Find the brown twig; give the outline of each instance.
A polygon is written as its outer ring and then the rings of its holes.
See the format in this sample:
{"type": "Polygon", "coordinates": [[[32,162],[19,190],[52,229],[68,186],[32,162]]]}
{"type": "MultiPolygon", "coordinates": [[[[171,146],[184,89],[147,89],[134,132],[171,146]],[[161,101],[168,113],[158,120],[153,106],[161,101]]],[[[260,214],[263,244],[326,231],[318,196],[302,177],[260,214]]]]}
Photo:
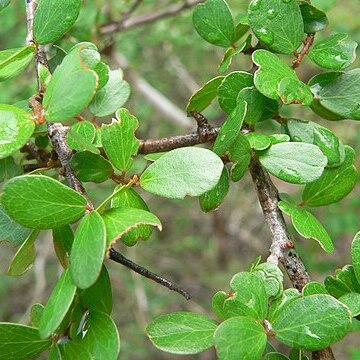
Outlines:
{"type": "Polygon", "coordinates": [[[140,15],[133,18],[129,18],[124,21],[123,19],[118,22],[111,23],[106,25],[101,28],[100,32],[103,34],[111,34],[117,32],[126,31],[132,28],[140,26],[160,20],[166,18],[174,16],[192,7],[197,4],[203,2],[203,0],[187,0],[182,3],[173,5],[162,11],[153,13],[140,15]]]}
{"type": "Polygon", "coordinates": [[[303,59],[308,53],[310,50],[310,49],[314,42],[315,34],[313,33],[309,33],[306,38],[304,42],[304,45],[300,53],[296,53],[297,58],[293,61],[293,66],[292,64],[293,69],[295,69],[300,66],[301,63],[303,59]]]}
{"type": "Polygon", "coordinates": [[[156,283],[160,284],[165,287],[180,294],[188,300],[191,298],[191,295],[186,291],[182,289],[173,282],[156,274],[141,266],[128,259],[118,252],[112,248],[110,248],[109,253],[109,259],[121,264],[141,275],[156,282],[156,283]]]}

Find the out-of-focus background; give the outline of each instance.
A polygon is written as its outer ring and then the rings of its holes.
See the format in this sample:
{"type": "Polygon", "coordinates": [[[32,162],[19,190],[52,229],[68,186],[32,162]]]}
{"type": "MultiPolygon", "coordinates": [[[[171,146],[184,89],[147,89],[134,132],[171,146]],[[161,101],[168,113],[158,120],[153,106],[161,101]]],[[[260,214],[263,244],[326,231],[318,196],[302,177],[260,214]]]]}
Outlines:
{"type": "MultiPolygon", "coordinates": [[[[172,356],[155,349],[144,334],[144,328],[155,316],[174,311],[195,311],[211,315],[211,297],[218,290],[228,290],[228,282],[234,274],[247,269],[257,256],[267,257],[269,245],[269,238],[250,178],[246,176],[238,183],[232,184],[230,192],[221,208],[214,213],[206,214],[201,211],[197,199],[188,198],[183,201],[168,200],[148,194],[142,194],[152,210],[162,221],[164,228],[162,233],[155,231],[147,242],[141,242],[134,248],[117,247],[128,257],[156,272],[172,279],[191,292],[193,299],[187,303],[182,297],[130,272],[120,265],[107,261],[113,287],[114,310],[113,315],[121,335],[121,360],[190,359],[215,360],[215,352],[209,351],[197,356],[172,356]]],[[[106,23],[122,19],[136,1],[124,0],[85,0],[79,19],[67,38],[57,44],[67,50],[76,41],[92,41],[101,49],[105,59],[114,70],[121,64],[126,78],[132,87],[132,96],[126,106],[140,121],[139,138],[153,138],[184,133],[195,127],[192,120],[186,117],[185,109],[189,96],[207,81],[218,74],[217,68],[224,50],[206,43],[194,31],[191,18],[192,10],[183,11],[179,15],[110,35],[103,34],[98,30],[106,23]]],[[[45,303],[61,271],[54,254],[50,232],[43,232],[37,244],[37,258],[34,266],[25,276],[12,278],[5,274],[15,250],[7,242],[0,245],[0,321],[28,322],[29,306],[36,302],[45,303]]],[[[314,209],[315,214],[325,226],[335,243],[335,254],[326,254],[315,243],[296,237],[296,247],[301,254],[313,280],[321,281],[337,268],[349,263],[351,239],[360,228],[360,188],[358,185],[349,196],[339,203],[325,208],[314,209]]],[[[354,41],[360,42],[359,0],[338,0],[328,12],[330,26],[316,38],[325,37],[332,33],[347,32],[354,41]]],[[[0,50],[23,46],[26,33],[24,1],[14,0],[0,15],[0,50]]],[[[334,130],[344,143],[350,145],[360,152],[360,124],[354,121],[331,122],[322,120],[305,107],[293,106],[286,110],[286,115],[316,121],[334,130]]],[[[28,72],[13,80],[0,84],[0,103],[13,103],[26,99],[37,91],[34,70],[30,67],[28,72]]],[[[333,347],[338,360],[360,359],[360,335],[355,333],[333,347]]],[[[183,2],[168,0],[143,0],[129,19],[163,10],[183,2]]],[[[100,185],[88,184],[87,188],[91,197],[96,203],[112,192],[115,183],[109,181],[100,185]]],[[[299,70],[300,77],[305,81],[322,71],[306,59],[299,70]]],[[[205,113],[213,124],[220,124],[224,116],[216,102],[205,113]]],[[[250,62],[243,54],[234,59],[229,71],[249,69],[250,62]]],[[[298,195],[302,189],[274,179],[280,191],[298,195]]],[[[245,11],[249,1],[233,1],[229,3],[234,15],[245,11]]],[[[144,167],[144,161],[140,159],[135,162],[134,170],[144,167]]],[[[275,126],[269,121],[261,126],[266,131],[275,126]]],[[[334,1],[316,1],[330,7],[334,1]]],[[[352,67],[360,66],[359,60],[352,67]]]]}

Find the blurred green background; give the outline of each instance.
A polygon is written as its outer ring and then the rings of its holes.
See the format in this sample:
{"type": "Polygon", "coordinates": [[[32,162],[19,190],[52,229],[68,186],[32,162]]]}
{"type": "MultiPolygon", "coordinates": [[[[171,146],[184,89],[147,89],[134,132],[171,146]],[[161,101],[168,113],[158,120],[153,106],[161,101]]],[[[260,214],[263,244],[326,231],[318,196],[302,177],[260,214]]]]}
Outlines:
{"type": "MultiPolygon", "coordinates": [[[[114,311],[113,316],[119,328],[121,339],[121,360],[188,359],[212,360],[216,358],[212,350],[196,356],[173,356],[156,350],[144,334],[145,325],[157,315],[180,310],[195,311],[211,315],[211,297],[218,289],[228,290],[228,284],[233,274],[246,269],[259,254],[265,259],[268,253],[269,237],[250,177],[246,176],[239,183],[233,184],[225,202],[218,211],[207,215],[201,211],[197,200],[188,198],[183,201],[171,201],[148,194],[142,194],[152,210],[162,221],[164,229],[161,233],[156,231],[147,242],[142,242],[133,248],[118,247],[125,255],[144,266],[176,281],[194,296],[188,303],[178,295],[132,273],[118,264],[107,262],[113,286],[114,311]]],[[[190,95],[207,81],[218,74],[217,69],[224,51],[202,41],[192,27],[191,10],[184,11],[180,15],[119,33],[114,36],[102,35],[99,30],[101,26],[113,20],[120,20],[134,1],[118,0],[85,0],[79,20],[68,36],[56,45],[66,49],[78,41],[92,41],[97,45],[112,68],[128,63],[128,68],[124,69],[125,77],[132,86],[132,97],[126,106],[140,121],[139,138],[151,138],[184,133],[189,130],[178,124],[178,118],[185,118],[184,110],[190,95]],[[167,116],[159,107],[170,106],[167,116]]],[[[36,302],[45,303],[61,270],[54,255],[50,232],[44,232],[37,244],[37,257],[34,267],[23,277],[11,278],[5,274],[15,250],[5,242],[0,249],[0,320],[27,323],[29,306],[36,302]]],[[[315,214],[325,226],[335,243],[335,254],[325,254],[316,243],[296,237],[296,245],[313,279],[319,281],[350,261],[350,246],[353,235],[360,229],[360,189],[358,185],[350,195],[338,204],[316,209],[315,214]]],[[[25,11],[23,1],[15,0],[0,15],[0,50],[22,46],[26,35],[25,11]]],[[[338,0],[328,13],[330,25],[317,39],[336,32],[348,32],[352,39],[360,43],[359,0],[338,0]]],[[[322,120],[305,107],[291,106],[286,111],[286,115],[316,121],[334,130],[343,142],[350,145],[360,152],[360,126],[354,121],[329,122],[322,120]]],[[[26,74],[0,85],[0,103],[13,103],[26,99],[37,91],[34,70],[31,66],[26,74]]],[[[360,359],[360,336],[355,332],[333,347],[338,360],[360,359]]],[[[131,17],[163,10],[177,2],[165,0],[144,0],[131,17]]],[[[92,199],[97,203],[112,191],[115,183],[107,182],[100,185],[90,184],[87,188],[92,199]]],[[[321,70],[306,59],[298,72],[305,82],[321,70]]],[[[205,113],[214,124],[219,124],[224,118],[216,102],[205,113]]],[[[234,59],[230,70],[249,70],[250,62],[243,54],[234,59]]],[[[302,189],[274,179],[280,191],[298,195],[302,189]]],[[[248,2],[231,0],[229,4],[234,14],[245,12],[248,2]]],[[[134,165],[134,172],[144,166],[144,160],[138,159],[134,165]]],[[[273,126],[269,120],[261,126],[265,131],[273,126]]],[[[334,1],[315,1],[329,7],[334,1]]],[[[360,66],[359,60],[352,67],[360,66]]]]}

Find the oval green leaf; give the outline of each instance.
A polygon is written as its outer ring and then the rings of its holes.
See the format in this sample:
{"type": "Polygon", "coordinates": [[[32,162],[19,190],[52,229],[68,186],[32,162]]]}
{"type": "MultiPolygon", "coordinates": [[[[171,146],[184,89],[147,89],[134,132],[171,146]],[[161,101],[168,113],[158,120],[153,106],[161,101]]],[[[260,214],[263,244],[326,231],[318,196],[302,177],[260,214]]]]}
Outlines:
{"type": "Polygon", "coordinates": [[[199,196],[215,187],[219,181],[223,168],[223,162],[216,154],[209,150],[202,148],[188,147],[170,151],[149,166],[140,177],[140,184],[143,189],[152,193],[169,198],[178,199],[182,199],[186,196],[199,196]]]}
{"type": "Polygon", "coordinates": [[[316,145],[301,143],[288,143],[286,142],[273,145],[263,153],[259,155],[260,162],[264,167],[268,171],[275,176],[287,182],[297,184],[304,184],[312,182],[318,179],[322,174],[327,163],[327,158],[316,145]]]}
{"type": "Polygon", "coordinates": [[[4,186],[1,202],[4,208],[9,215],[18,223],[29,228],[45,229],[49,229],[75,222],[83,215],[87,204],[86,199],[70,188],[50,177],[39,175],[26,175],[10,179],[4,186]]]}
{"type": "Polygon", "coordinates": [[[28,140],[32,134],[35,128],[35,125],[30,114],[12,105],[0,104],[0,159],[4,158],[10,155],[21,148],[28,140]]]}
{"type": "Polygon", "coordinates": [[[101,270],[106,248],[106,231],[104,222],[100,215],[96,211],[92,211],[82,219],[75,233],[74,241],[71,252],[70,263],[71,264],[70,269],[73,280],[76,286],[82,289],[88,288],[96,282],[101,270]]]}
{"type": "Polygon", "coordinates": [[[152,343],[158,348],[164,351],[176,354],[197,354],[213,346],[213,335],[218,323],[212,319],[200,314],[187,312],[179,312],[170,314],[159,316],[148,325],[146,332],[152,343]]]}

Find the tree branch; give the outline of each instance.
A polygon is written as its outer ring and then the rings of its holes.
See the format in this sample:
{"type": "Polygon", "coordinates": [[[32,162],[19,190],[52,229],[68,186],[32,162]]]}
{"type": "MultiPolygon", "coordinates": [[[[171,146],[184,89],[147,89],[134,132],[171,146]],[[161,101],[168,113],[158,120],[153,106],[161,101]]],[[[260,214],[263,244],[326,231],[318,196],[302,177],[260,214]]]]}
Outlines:
{"type": "Polygon", "coordinates": [[[186,291],[182,289],[173,282],[158,275],[139,265],[128,259],[118,252],[112,248],[110,248],[109,253],[109,259],[121,264],[128,268],[145,277],[152,280],[161,285],[167,288],[180,294],[188,300],[191,298],[191,295],[186,291]]]}
{"type": "Polygon", "coordinates": [[[278,207],[279,198],[277,189],[272,182],[269,175],[256,160],[253,160],[249,168],[258,196],[263,212],[266,223],[269,229],[271,241],[270,255],[267,261],[276,264],[282,263],[293,285],[296,289],[300,290],[311,280],[302,261],[299,256],[295,251],[292,239],[289,233],[282,213],[278,207]]]}
{"type": "Polygon", "coordinates": [[[309,33],[306,38],[304,42],[304,45],[301,51],[301,52],[296,54],[297,58],[293,61],[293,66],[292,64],[293,69],[299,67],[303,59],[308,53],[310,50],[310,49],[314,42],[315,36],[315,34],[313,33],[309,33]]]}
{"type": "Polygon", "coordinates": [[[111,33],[126,31],[132,28],[155,22],[162,19],[174,16],[204,1],[202,0],[186,0],[181,4],[177,4],[170,6],[166,9],[162,11],[146,14],[140,15],[137,17],[132,18],[122,19],[118,22],[116,22],[103,26],[100,31],[103,34],[113,34],[111,33]]]}

